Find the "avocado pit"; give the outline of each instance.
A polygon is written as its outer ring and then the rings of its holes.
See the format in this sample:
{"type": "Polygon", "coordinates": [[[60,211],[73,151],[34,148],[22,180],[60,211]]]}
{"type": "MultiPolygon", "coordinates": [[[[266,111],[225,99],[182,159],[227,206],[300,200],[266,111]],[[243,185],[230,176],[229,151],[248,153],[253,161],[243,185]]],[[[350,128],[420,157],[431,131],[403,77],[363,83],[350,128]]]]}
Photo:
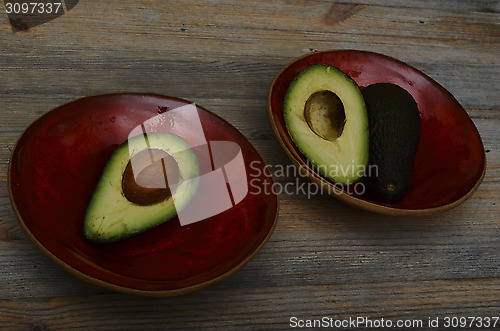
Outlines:
{"type": "Polygon", "coordinates": [[[339,138],[343,131],[346,121],[346,117],[343,103],[335,93],[327,90],[323,90],[312,94],[305,103],[304,110],[304,117],[309,127],[315,134],[324,139],[329,141],[333,141],[339,138]]]}
{"type": "Polygon", "coordinates": [[[171,155],[164,151],[159,149],[146,149],[134,155],[128,163],[123,174],[122,181],[122,189],[126,199],[133,203],[143,206],[155,204],[168,199],[172,194],[170,186],[178,182],[180,178],[180,174],[178,165],[176,161],[171,155]]]}

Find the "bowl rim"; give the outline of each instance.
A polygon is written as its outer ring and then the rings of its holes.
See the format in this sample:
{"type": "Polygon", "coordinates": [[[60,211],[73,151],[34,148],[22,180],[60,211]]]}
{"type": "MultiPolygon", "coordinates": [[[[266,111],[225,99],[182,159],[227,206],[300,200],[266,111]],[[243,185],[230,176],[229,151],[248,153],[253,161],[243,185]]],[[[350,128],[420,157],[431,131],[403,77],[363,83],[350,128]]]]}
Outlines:
{"type": "MultiPolygon", "coordinates": [[[[83,96],[55,107],[49,110],[31,122],[22,132],[18,137],[12,150],[9,161],[7,181],[9,197],[13,210],[23,231],[27,236],[35,245],[39,249],[51,260],[76,277],[91,284],[105,288],[116,292],[140,296],[161,298],[162,297],[172,297],[187,294],[204,288],[219,282],[231,276],[244,267],[250,260],[254,258],[267,242],[275,230],[279,214],[280,206],[279,197],[275,194],[273,194],[276,200],[276,207],[271,225],[265,236],[254,250],[237,264],[225,272],[215,277],[196,284],[174,289],[166,290],[144,290],[115,284],[89,275],[77,269],[58,257],[53,253],[39,241],[26,224],[19,211],[13,195],[11,174],[12,170],[12,159],[18,148],[18,144],[28,130],[38,121],[52,112],[58,109],[82,100],[97,97],[141,96],[149,96],[153,97],[166,98],[188,104],[194,104],[199,108],[222,121],[226,125],[228,125],[237,131],[248,143],[254,150],[264,163],[264,159],[260,153],[246,137],[234,126],[219,115],[198,104],[182,98],[154,93],[130,92],[117,92],[113,93],[96,94],[87,96],[83,96]]],[[[271,181],[271,185],[275,184],[273,176],[269,173],[268,177],[271,181]]],[[[263,170],[269,172],[266,166],[263,170]]]]}
{"type": "MultiPolygon", "coordinates": [[[[429,79],[434,83],[442,87],[442,86],[430,77],[418,69],[402,61],[387,55],[371,51],[351,49],[330,49],[308,53],[298,57],[290,61],[284,66],[280,70],[274,77],[268,89],[267,106],[268,119],[275,135],[279,143],[287,156],[293,164],[301,169],[309,179],[324,188],[328,188],[327,192],[335,192],[332,195],[348,205],[368,211],[391,216],[425,216],[437,214],[454,208],[459,205],[473,195],[483,181],[487,167],[486,160],[486,154],[482,140],[480,138],[483,153],[482,154],[484,162],[483,168],[480,176],[472,188],[465,194],[456,200],[446,204],[434,207],[417,209],[403,208],[389,206],[385,204],[368,201],[349,195],[341,190],[331,182],[324,178],[300,160],[296,159],[293,154],[286,145],[279,131],[273,113],[272,100],[274,87],[281,76],[290,66],[311,56],[317,54],[326,53],[349,52],[369,54],[376,56],[384,57],[389,60],[397,62],[415,71],[429,79]]],[[[473,125],[479,137],[479,132],[473,122],[473,125]]],[[[291,143],[295,146],[295,143],[290,139],[291,143]]],[[[467,115],[471,121],[470,117],[467,113],[467,115]]],[[[289,133],[285,132],[286,136],[289,133]]],[[[449,92],[445,89],[448,94],[449,92]]]]}

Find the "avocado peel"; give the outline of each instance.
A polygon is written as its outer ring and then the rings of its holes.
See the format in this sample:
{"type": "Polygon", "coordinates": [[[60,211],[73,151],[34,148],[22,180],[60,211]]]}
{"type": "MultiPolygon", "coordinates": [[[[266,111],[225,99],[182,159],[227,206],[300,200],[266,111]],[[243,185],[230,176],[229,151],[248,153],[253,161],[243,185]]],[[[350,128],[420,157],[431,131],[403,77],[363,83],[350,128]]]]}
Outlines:
{"type": "Polygon", "coordinates": [[[398,85],[390,83],[377,83],[365,87],[362,91],[367,108],[370,134],[369,167],[370,171],[366,173],[364,180],[367,196],[376,201],[384,203],[396,203],[405,197],[410,188],[413,172],[414,160],[418,147],[420,137],[421,121],[418,106],[411,94],[398,85]]]}

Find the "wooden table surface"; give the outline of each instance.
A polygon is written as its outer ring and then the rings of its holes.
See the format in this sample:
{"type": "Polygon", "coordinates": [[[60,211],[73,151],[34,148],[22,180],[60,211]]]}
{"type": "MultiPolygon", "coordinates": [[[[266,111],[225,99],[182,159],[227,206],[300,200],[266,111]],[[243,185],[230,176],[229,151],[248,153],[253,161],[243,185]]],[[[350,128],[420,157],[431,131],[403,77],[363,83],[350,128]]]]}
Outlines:
{"type": "Polygon", "coordinates": [[[0,329],[66,330],[71,328],[125,330],[198,328],[277,329],[293,327],[294,321],[327,318],[343,320],[365,317],[374,320],[424,320],[440,318],[441,328],[445,317],[491,317],[500,315],[500,103],[500,2],[491,0],[464,1],[452,0],[344,0],[343,4],[324,0],[307,0],[101,1],[81,1],[63,16],[29,30],[13,33],[3,5],[0,15],[0,329]],[[234,275],[206,289],[180,297],[153,299],[112,292],[77,279],[41,253],[23,232],[10,205],[7,186],[9,156],[17,139],[28,125],[52,108],[80,97],[111,92],[150,92],[176,96],[196,102],[228,120],[248,138],[269,165],[290,165],[273,134],[266,115],[267,92],[274,75],[291,60],[309,52],[331,49],[354,49],[375,51],[400,59],[423,71],[451,92],[471,116],[480,133],[487,153],[487,173],[481,186],[471,198],[453,210],[438,215],[419,218],[383,216],[351,208],[328,196],[281,195],[278,223],[272,236],[256,257],[234,275]]]}

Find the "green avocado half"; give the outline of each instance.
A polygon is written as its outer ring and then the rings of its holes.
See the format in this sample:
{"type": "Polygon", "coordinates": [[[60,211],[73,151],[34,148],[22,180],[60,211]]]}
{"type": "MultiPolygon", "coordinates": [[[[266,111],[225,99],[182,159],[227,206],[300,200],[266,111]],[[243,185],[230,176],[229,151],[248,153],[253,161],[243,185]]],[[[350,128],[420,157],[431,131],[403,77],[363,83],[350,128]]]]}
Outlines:
{"type": "Polygon", "coordinates": [[[284,116],[287,129],[292,139],[298,148],[311,162],[323,176],[335,182],[344,184],[355,182],[362,177],[368,163],[369,139],[367,112],[363,97],[357,84],[348,76],[336,67],[326,64],[315,64],[307,67],[299,73],[289,86],[284,99],[284,116]]]}
{"type": "Polygon", "coordinates": [[[410,188],[413,173],[414,161],[419,144],[421,125],[421,119],[417,103],[409,92],[397,85],[390,83],[377,83],[365,87],[362,92],[366,102],[370,129],[370,146],[369,169],[364,180],[367,195],[376,201],[388,203],[394,203],[405,197],[410,188]]]}
{"type": "Polygon", "coordinates": [[[188,143],[178,136],[170,133],[149,133],[130,138],[116,149],[107,162],[85,213],[83,225],[84,234],[87,239],[97,242],[114,242],[145,231],[171,219],[177,215],[177,211],[185,207],[190,201],[196,192],[200,170],[198,159],[188,143]]]}

